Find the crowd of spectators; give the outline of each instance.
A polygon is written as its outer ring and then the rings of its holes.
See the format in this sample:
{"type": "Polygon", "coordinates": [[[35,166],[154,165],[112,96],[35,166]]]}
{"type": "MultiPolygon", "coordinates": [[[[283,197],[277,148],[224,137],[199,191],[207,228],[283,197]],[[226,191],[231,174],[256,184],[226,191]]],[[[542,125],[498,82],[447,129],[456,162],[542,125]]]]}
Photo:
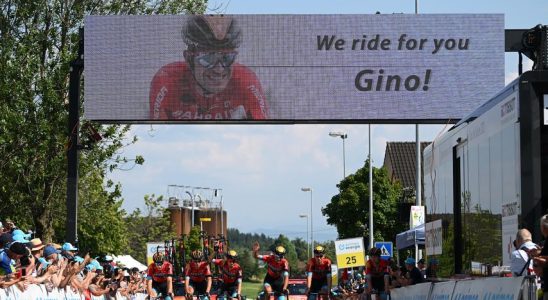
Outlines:
{"type": "Polygon", "coordinates": [[[66,289],[72,289],[72,292],[85,295],[87,300],[94,296],[113,296],[118,293],[129,298],[134,294],[146,292],[146,282],[144,274],[136,268],[129,269],[115,263],[111,256],[107,255],[91,258],[89,254],[85,253],[80,254],[75,246],[67,242],[61,244],[51,243],[43,243],[41,239],[19,228],[13,222],[8,221],[0,223],[0,290],[14,286],[24,292],[31,284],[43,284],[49,293],[53,288],[66,289]]]}

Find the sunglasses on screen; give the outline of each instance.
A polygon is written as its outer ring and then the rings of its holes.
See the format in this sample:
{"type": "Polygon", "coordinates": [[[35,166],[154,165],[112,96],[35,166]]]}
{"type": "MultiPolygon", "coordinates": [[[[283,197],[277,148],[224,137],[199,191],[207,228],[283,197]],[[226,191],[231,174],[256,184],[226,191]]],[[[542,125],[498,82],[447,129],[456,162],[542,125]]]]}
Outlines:
{"type": "Polygon", "coordinates": [[[197,52],[194,57],[197,62],[203,67],[207,69],[211,69],[219,63],[220,63],[222,67],[226,68],[231,66],[234,62],[237,56],[238,52],[234,51],[220,51],[216,52],[197,52]]]}

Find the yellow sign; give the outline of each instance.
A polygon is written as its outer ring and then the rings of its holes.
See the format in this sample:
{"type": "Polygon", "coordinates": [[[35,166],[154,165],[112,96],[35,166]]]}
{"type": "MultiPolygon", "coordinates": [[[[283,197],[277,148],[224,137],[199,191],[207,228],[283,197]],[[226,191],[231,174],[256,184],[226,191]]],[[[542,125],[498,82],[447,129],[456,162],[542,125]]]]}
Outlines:
{"type": "Polygon", "coordinates": [[[199,220],[202,222],[207,222],[211,221],[211,218],[200,218],[199,220]]]}
{"type": "Polygon", "coordinates": [[[363,238],[354,238],[350,239],[339,240],[335,241],[337,264],[339,268],[350,268],[354,267],[365,266],[365,258],[363,242],[363,238]]]}

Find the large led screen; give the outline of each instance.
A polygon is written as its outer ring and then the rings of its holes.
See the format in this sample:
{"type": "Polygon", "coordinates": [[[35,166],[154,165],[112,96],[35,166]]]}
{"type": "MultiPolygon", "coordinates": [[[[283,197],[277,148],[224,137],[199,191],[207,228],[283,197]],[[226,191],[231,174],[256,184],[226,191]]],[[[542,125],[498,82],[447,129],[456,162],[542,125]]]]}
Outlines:
{"type": "Polygon", "coordinates": [[[85,115],[86,119],[110,122],[179,122],[188,123],[211,122],[380,122],[440,122],[459,119],[495,94],[504,84],[504,17],[499,14],[450,14],[416,15],[393,14],[389,15],[244,15],[104,16],[88,16],[85,21],[85,115]]]}

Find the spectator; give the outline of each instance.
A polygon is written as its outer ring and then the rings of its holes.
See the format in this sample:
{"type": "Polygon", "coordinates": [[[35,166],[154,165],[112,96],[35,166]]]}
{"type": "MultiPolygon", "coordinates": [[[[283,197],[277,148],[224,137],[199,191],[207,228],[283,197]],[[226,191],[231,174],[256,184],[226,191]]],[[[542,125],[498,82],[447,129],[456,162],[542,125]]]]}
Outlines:
{"type": "Polygon", "coordinates": [[[13,240],[22,243],[26,243],[30,242],[31,234],[27,234],[23,232],[23,231],[19,229],[16,229],[12,231],[12,236],[13,240]]]}
{"type": "Polygon", "coordinates": [[[406,268],[409,272],[409,275],[404,285],[413,285],[418,284],[424,282],[424,278],[420,271],[415,265],[415,259],[414,259],[410,257],[405,260],[405,264],[406,268]]]}
{"type": "Polygon", "coordinates": [[[40,264],[39,257],[40,259],[43,255],[43,250],[45,246],[39,238],[34,238],[36,239],[32,239],[28,244],[28,248],[29,247],[31,251],[31,255],[32,255],[35,261],[35,267],[32,273],[35,277],[36,271],[40,264]]]}
{"type": "Polygon", "coordinates": [[[417,263],[417,267],[420,271],[424,278],[426,278],[426,273],[425,275],[426,269],[426,263],[424,258],[421,258],[417,263]]]}
{"type": "Polygon", "coordinates": [[[533,250],[529,251],[529,254],[534,256],[533,262],[533,266],[537,274],[542,274],[541,277],[542,286],[543,294],[543,299],[548,300],[548,248],[547,244],[548,236],[548,214],[541,217],[540,222],[540,226],[541,232],[544,238],[544,244],[541,250],[533,250]]]}
{"type": "Polygon", "coordinates": [[[11,274],[15,272],[15,264],[20,263],[20,259],[24,256],[29,255],[29,249],[22,243],[16,242],[12,242],[7,249],[3,249],[0,253],[0,275],[6,275],[11,274]]]}
{"type": "Polygon", "coordinates": [[[516,235],[515,246],[515,250],[511,254],[511,271],[513,276],[520,276],[525,275],[532,272],[532,262],[528,253],[528,252],[532,250],[537,249],[537,245],[532,242],[532,237],[530,232],[526,229],[519,229],[516,235]]]}
{"type": "Polygon", "coordinates": [[[439,280],[437,276],[437,272],[439,264],[438,259],[434,258],[430,258],[428,261],[428,266],[425,271],[426,280],[429,281],[434,282],[439,281],[439,280]]]}
{"type": "Polygon", "coordinates": [[[4,232],[6,232],[11,234],[14,229],[16,229],[16,227],[14,223],[12,221],[8,220],[5,223],[4,230],[3,228],[4,232]]]}
{"type": "Polygon", "coordinates": [[[6,246],[14,241],[11,234],[6,232],[7,233],[4,233],[0,234],[0,249],[4,249],[6,246]]]}
{"type": "Polygon", "coordinates": [[[397,265],[395,261],[389,260],[388,275],[389,273],[389,289],[397,288],[402,286],[401,281],[402,277],[400,268],[397,265]]]}
{"type": "Polygon", "coordinates": [[[63,244],[61,248],[61,256],[62,254],[65,258],[72,259],[76,254],[75,250],[76,251],[79,249],[75,247],[71,244],[71,243],[67,242],[63,244]]]}

